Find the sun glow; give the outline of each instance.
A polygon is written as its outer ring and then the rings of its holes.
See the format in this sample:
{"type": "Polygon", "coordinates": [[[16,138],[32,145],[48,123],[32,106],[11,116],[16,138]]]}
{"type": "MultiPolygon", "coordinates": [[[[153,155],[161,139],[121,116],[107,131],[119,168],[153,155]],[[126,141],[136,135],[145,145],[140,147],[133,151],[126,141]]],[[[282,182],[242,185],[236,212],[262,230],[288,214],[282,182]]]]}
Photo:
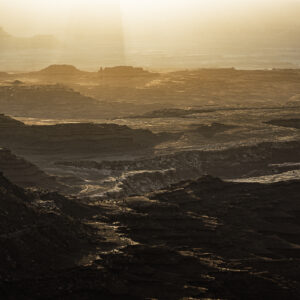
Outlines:
{"type": "MultiPolygon", "coordinates": [[[[223,15],[229,15],[237,12],[237,10],[242,10],[246,11],[260,3],[270,4],[271,0],[183,0],[25,0],[0,0],[0,26],[4,26],[12,33],[20,34],[43,33],[43,32],[54,33],[63,30],[67,23],[71,26],[89,24],[97,22],[103,23],[122,18],[124,23],[128,22],[141,23],[147,21],[154,23],[163,19],[167,22],[177,22],[186,19],[204,19],[217,18],[223,15]]],[[[272,0],[272,4],[279,2],[284,2],[284,0],[272,0]]]]}
{"type": "MultiPolygon", "coordinates": [[[[79,64],[88,59],[91,65],[97,60],[103,60],[104,53],[113,54],[118,58],[117,63],[124,63],[124,58],[131,57],[130,63],[135,62],[136,53],[146,53],[145,56],[154,52],[173,53],[177,54],[182,52],[187,53],[209,53],[216,48],[222,55],[227,48],[260,49],[289,44],[293,47],[297,44],[300,28],[300,0],[131,0],[0,0],[0,26],[13,37],[31,37],[35,35],[52,35],[64,50],[58,53],[63,57],[63,61],[75,62],[79,64]],[[71,59],[71,54],[76,54],[76,58],[71,59]]],[[[107,59],[107,64],[116,63],[107,59]]],[[[149,58],[148,64],[152,63],[149,58]]]]}

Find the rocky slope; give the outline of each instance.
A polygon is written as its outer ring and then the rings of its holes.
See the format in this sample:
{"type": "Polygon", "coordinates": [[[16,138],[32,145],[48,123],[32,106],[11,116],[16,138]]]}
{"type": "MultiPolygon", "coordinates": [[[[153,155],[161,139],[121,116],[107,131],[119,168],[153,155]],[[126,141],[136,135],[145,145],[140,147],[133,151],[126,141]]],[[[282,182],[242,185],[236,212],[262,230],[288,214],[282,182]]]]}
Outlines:
{"type": "MultiPolygon", "coordinates": [[[[0,293],[7,299],[208,299],[298,299],[300,295],[299,270],[299,236],[300,231],[299,214],[300,210],[299,195],[300,181],[280,183],[268,185],[224,182],[216,178],[206,177],[193,181],[186,181],[164,190],[138,197],[131,197],[115,202],[108,201],[100,203],[97,207],[79,207],[79,203],[73,202],[72,211],[66,203],[67,199],[56,196],[54,203],[60,203],[60,214],[41,214],[41,205],[32,208],[34,201],[22,190],[12,185],[0,176],[1,211],[4,216],[1,220],[1,238],[12,242],[2,244],[1,251],[4,252],[1,268],[4,280],[0,283],[0,293]],[[71,219],[66,220],[65,216],[74,210],[91,221],[98,230],[98,239],[94,236],[94,249],[97,253],[88,264],[75,266],[68,268],[65,261],[60,267],[43,268],[47,265],[51,266],[60,262],[66,250],[68,251],[68,262],[76,256],[77,245],[81,245],[81,250],[90,248],[91,244],[83,246],[81,241],[75,240],[83,233],[88,235],[89,230],[71,219]],[[29,268],[41,264],[39,273],[25,271],[23,260],[35,262],[29,268]],[[22,243],[24,250],[21,254],[13,247],[9,248],[10,243],[22,243]],[[43,236],[40,236],[40,221],[44,219],[43,236]],[[54,247],[62,243],[62,236],[72,250],[63,244],[58,248],[54,247]],[[117,238],[121,235],[126,242],[121,246],[117,238]],[[9,213],[22,214],[22,218],[14,218],[9,213]],[[33,252],[28,252],[27,245],[35,245],[33,252]],[[106,238],[105,243],[99,241],[101,236],[106,238]],[[111,244],[111,251],[107,251],[107,243],[111,244]],[[41,254],[45,244],[49,247],[41,254]],[[13,264],[20,259],[22,264],[13,264]],[[53,248],[57,249],[57,253],[52,252],[53,248]],[[32,222],[37,225],[32,229],[32,222]],[[51,221],[56,218],[55,224],[51,221]]],[[[43,195],[42,199],[49,198],[55,195],[43,195]]]]}
{"type": "MultiPolygon", "coordinates": [[[[100,198],[117,198],[135,194],[142,195],[143,193],[153,191],[167,187],[171,184],[184,180],[191,179],[207,174],[227,179],[233,179],[248,178],[266,175],[279,174],[283,172],[299,169],[299,159],[300,143],[296,141],[290,142],[282,142],[264,143],[254,146],[234,147],[229,149],[217,151],[186,151],[168,155],[156,156],[141,159],[117,161],[105,161],[99,162],[86,160],[84,161],[61,161],[56,163],[57,167],[76,174],[82,173],[83,178],[88,179],[90,185],[101,186],[102,190],[93,189],[86,194],[100,198]],[[89,177],[85,177],[84,173],[89,174],[89,177]],[[281,165],[287,162],[291,163],[281,165]]],[[[87,183],[80,183],[84,185],[87,183]]]]}
{"type": "Polygon", "coordinates": [[[275,119],[267,122],[265,123],[277,126],[287,127],[291,128],[300,129],[300,119],[275,119]]]}
{"type": "Polygon", "coordinates": [[[114,124],[74,123],[45,126],[39,125],[27,126],[4,115],[0,115],[0,144],[5,147],[9,148],[18,153],[22,154],[27,153],[44,155],[48,153],[52,153],[57,155],[62,153],[66,153],[71,156],[75,154],[85,155],[83,154],[108,153],[113,153],[117,152],[124,153],[128,151],[137,151],[143,149],[151,148],[155,145],[172,138],[172,135],[164,134],[153,134],[150,130],[136,129],[132,129],[128,127],[114,124]]]}
{"type": "Polygon", "coordinates": [[[6,149],[0,148],[0,170],[5,176],[7,178],[17,185],[24,187],[37,187],[46,189],[57,190],[68,190],[67,186],[65,186],[57,181],[55,177],[47,175],[46,173],[41,170],[35,165],[13,154],[10,150],[6,149]]]}
{"type": "Polygon", "coordinates": [[[87,213],[90,211],[85,206],[74,201],[71,201],[55,193],[39,192],[34,193],[23,189],[13,184],[0,173],[0,233],[1,247],[0,252],[2,257],[0,267],[1,286],[4,282],[18,280],[38,275],[49,274],[54,270],[66,268],[75,265],[76,261],[82,253],[88,251],[87,245],[92,231],[78,220],[78,213],[73,213],[77,211],[87,213]]]}
{"type": "MultiPolygon", "coordinates": [[[[0,84],[0,100],[1,112],[10,115],[22,117],[53,119],[93,119],[110,118],[120,116],[119,111],[125,109],[124,115],[129,113],[132,108],[132,104],[125,103],[121,104],[115,99],[109,102],[104,99],[100,101],[90,97],[85,96],[78,92],[70,88],[57,83],[64,82],[59,80],[60,77],[52,74],[52,80],[46,85],[44,81],[41,85],[27,84],[14,84],[14,80],[11,84],[0,84]]],[[[77,80],[81,81],[81,77],[71,76],[72,83],[76,85],[77,80]]],[[[43,73],[39,76],[49,76],[43,73]]],[[[8,78],[13,81],[13,75],[8,78]]],[[[24,80],[21,75],[20,80],[24,80]]]]}
{"type": "Polygon", "coordinates": [[[83,118],[87,117],[94,118],[103,118],[107,110],[111,112],[111,106],[107,103],[98,101],[92,98],[83,96],[78,92],[64,86],[58,84],[46,85],[24,85],[8,85],[0,86],[0,103],[2,112],[11,115],[27,117],[48,118],[83,118]]]}
{"type": "Polygon", "coordinates": [[[120,230],[141,245],[127,247],[119,255],[109,255],[109,267],[136,284],[135,292],[140,296],[167,299],[179,299],[184,297],[222,299],[269,299],[298,298],[300,294],[299,271],[296,266],[299,262],[299,233],[300,233],[298,192],[300,187],[299,182],[292,182],[269,185],[226,183],[210,177],[206,177],[196,181],[185,182],[174,186],[165,191],[156,192],[145,197],[128,198],[123,202],[124,211],[122,215],[113,219],[120,222],[120,230]]]}

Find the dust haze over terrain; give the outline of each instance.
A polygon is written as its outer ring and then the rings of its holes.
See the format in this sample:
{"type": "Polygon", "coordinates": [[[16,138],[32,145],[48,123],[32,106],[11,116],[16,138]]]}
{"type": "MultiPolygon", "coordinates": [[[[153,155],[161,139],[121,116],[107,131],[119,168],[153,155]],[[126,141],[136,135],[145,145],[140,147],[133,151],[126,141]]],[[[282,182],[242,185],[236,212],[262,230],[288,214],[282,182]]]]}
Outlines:
{"type": "Polygon", "coordinates": [[[53,299],[225,299],[231,300],[299,299],[300,215],[300,1],[176,0],[123,0],[117,1],[75,0],[0,0],[0,134],[0,299],[53,299]]]}
{"type": "Polygon", "coordinates": [[[217,67],[263,68],[268,67],[298,67],[300,41],[299,43],[300,25],[299,17],[300,11],[300,2],[295,0],[287,1],[280,0],[274,1],[239,1],[231,0],[217,1],[175,0],[151,1],[147,0],[139,1],[132,0],[114,1],[68,1],[38,1],[34,0],[22,1],[2,1],[0,3],[0,24],[5,32],[13,37],[23,38],[23,42],[37,35],[47,35],[53,39],[51,50],[42,40],[37,50],[37,42],[33,48],[14,51],[12,45],[8,51],[5,39],[1,38],[1,66],[7,70],[18,71],[43,68],[52,63],[69,63],[85,69],[95,70],[95,61],[99,65],[110,66],[123,64],[156,68],[217,67]],[[18,61],[19,54],[27,56],[26,61],[18,61]]]}

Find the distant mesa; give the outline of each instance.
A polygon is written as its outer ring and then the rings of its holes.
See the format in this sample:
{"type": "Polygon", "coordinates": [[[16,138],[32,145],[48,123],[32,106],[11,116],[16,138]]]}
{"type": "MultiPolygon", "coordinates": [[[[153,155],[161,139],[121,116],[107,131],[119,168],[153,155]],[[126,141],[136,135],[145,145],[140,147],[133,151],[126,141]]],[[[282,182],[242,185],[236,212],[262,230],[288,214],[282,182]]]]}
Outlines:
{"type": "Polygon", "coordinates": [[[120,66],[103,68],[101,67],[98,72],[88,72],[77,69],[74,65],[60,64],[55,64],[47,67],[39,71],[33,73],[39,75],[52,77],[55,76],[63,77],[78,76],[83,76],[87,77],[91,79],[103,79],[118,78],[116,79],[124,78],[128,79],[129,78],[136,78],[156,76],[158,74],[147,71],[142,68],[138,68],[130,66],[120,66]]]}
{"type": "Polygon", "coordinates": [[[143,68],[138,67],[126,66],[118,66],[114,67],[110,67],[104,68],[101,67],[98,72],[99,75],[107,77],[123,77],[150,76],[156,75],[156,73],[152,73],[143,69],[143,68]]]}
{"type": "MultiPolygon", "coordinates": [[[[75,66],[70,64],[52,64],[42,69],[35,71],[31,71],[20,74],[9,74],[5,72],[0,72],[0,78],[22,79],[27,78],[41,80],[48,80],[53,83],[61,82],[68,82],[75,79],[78,80],[80,79],[90,83],[92,82],[98,84],[99,80],[116,81],[128,80],[134,79],[151,80],[160,74],[145,70],[140,67],[124,66],[120,66],[100,68],[98,72],[81,70],[75,66]]],[[[1,35],[0,38],[0,51],[2,47],[1,35]]],[[[18,49],[18,47],[12,49],[18,49]]]]}
{"type": "MultiPolygon", "coordinates": [[[[141,68],[134,67],[130,66],[118,66],[112,67],[100,68],[97,74],[104,77],[131,77],[152,76],[156,73],[152,73],[141,68]]],[[[72,65],[62,64],[53,64],[37,72],[38,74],[49,75],[62,75],[66,76],[70,75],[74,75],[93,74],[90,72],[82,71],[72,65]]]]}
{"type": "Polygon", "coordinates": [[[73,65],[61,64],[63,65],[53,64],[55,65],[51,65],[39,71],[38,73],[48,75],[76,75],[81,73],[83,71],[81,71],[74,66],[73,65]]]}

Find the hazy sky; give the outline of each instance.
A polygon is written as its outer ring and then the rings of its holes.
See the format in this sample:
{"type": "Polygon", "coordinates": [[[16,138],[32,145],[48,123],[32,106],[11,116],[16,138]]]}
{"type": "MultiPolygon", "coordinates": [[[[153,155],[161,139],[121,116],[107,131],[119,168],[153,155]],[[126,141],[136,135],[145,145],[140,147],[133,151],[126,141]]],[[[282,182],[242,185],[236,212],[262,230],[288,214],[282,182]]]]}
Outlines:
{"type": "Polygon", "coordinates": [[[138,32],[145,30],[154,32],[168,30],[176,30],[180,27],[193,25],[209,31],[212,27],[216,31],[234,24],[243,24],[241,29],[253,26],[259,21],[260,25],[264,18],[266,25],[271,26],[278,24],[288,26],[292,29],[300,24],[299,6],[300,0],[0,0],[0,24],[9,32],[15,35],[28,35],[49,33],[58,35],[66,32],[75,34],[79,30],[89,30],[94,32],[106,30],[108,32],[116,30],[133,30],[132,26],[140,25],[134,29],[138,32]]]}
{"type": "Polygon", "coordinates": [[[40,34],[54,34],[61,42],[74,41],[90,47],[101,44],[117,41],[121,44],[123,48],[131,51],[138,50],[141,44],[144,49],[174,51],[187,49],[236,48],[265,48],[279,47],[283,48],[300,47],[300,0],[0,0],[0,24],[9,34],[25,37],[40,34]]]}

